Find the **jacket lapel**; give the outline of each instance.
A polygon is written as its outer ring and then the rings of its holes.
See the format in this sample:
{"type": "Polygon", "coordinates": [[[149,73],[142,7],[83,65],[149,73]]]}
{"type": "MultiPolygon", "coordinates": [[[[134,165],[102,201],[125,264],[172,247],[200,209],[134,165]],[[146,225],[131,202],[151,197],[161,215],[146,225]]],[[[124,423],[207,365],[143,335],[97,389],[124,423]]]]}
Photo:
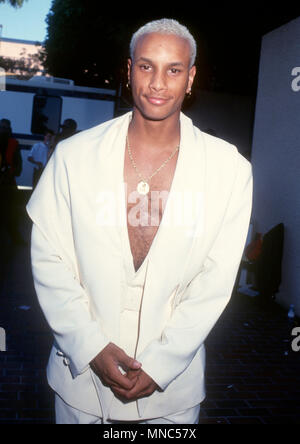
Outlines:
{"type": "Polygon", "coordinates": [[[96,267],[103,263],[106,271],[107,284],[111,297],[110,303],[106,304],[106,317],[115,328],[111,330],[114,336],[110,338],[112,342],[118,343],[119,333],[119,319],[122,293],[126,282],[124,269],[123,248],[123,239],[122,232],[126,227],[126,210],[124,202],[124,194],[123,171],[126,135],[131,114],[127,114],[110,123],[104,134],[101,135],[101,139],[95,143],[95,154],[91,160],[92,164],[89,170],[91,176],[96,178],[94,182],[93,188],[97,190],[95,194],[95,204],[97,225],[99,229],[99,237],[100,241],[99,248],[96,248],[97,254],[97,260],[94,261],[96,267]]]}
{"type": "MultiPolygon", "coordinates": [[[[162,219],[146,260],[148,262],[141,315],[142,334],[138,346],[138,352],[142,350],[148,342],[147,332],[151,333],[153,326],[153,319],[146,314],[156,310],[160,311],[164,302],[180,292],[182,280],[194,243],[202,234],[202,228],[204,208],[205,164],[205,149],[201,134],[198,130],[194,128],[191,120],[181,113],[181,144],[175,172],[171,188],[162,219]]],[[[110,209],[113,216],[112,220],[117,222],[113,229],[109,228],[110,237],[115,236],[114,242],[119,251],[119,265],[123,271],[123,281],[120,286],[126,285],[125,270],[130,273],[130,267],[124,269],[124,264],[128,266],[128,261],[123,258],[128,258],[128,240],[126,203],[124,192],[124,163],[126,136],[131,116],[130,112],[116,121],[117,129],[114,123],[101,141],[102,158],[99,162],[111,168],[101,166],[101,175],[99,172],[99,184],[101,190],[111,190],[114,201],[110,209]]]]}
{"type": "Polygon", "coordinates": [[[204,214],[205,158],[205,149],[200,132],[196,133],[191,120],[181,113],[181,145],[176,168],[169,196],[159,229],[151,247],[145,285],[141,316],[141,322],[143,333],[139,342],[138,353],[142,350],[149,340],[147,333],[153,331],[153,318],[147,314],[159,311],[166,300],[176,297],[181,288],[182,280],[194,243],[203,233],[204,214]]]}

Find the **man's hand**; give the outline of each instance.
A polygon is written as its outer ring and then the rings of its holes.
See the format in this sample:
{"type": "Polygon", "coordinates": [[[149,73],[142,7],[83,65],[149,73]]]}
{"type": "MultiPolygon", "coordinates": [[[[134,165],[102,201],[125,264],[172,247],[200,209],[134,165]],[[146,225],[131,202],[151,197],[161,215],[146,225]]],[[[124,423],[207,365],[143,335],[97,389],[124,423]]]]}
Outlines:
{"type": "Polygon", "coordinates": [[[38,161],[35,161],[33,157],[31,156],[30,156],[26,159],[29,161],[34,164],[39,168],[42,168],[43,167],[43,163],[38,161]]]}
{"type": "Polygon", "coordinates": [[[120,348],[113,343],[109,343],[91,362],[90,365],[92,369],[101,380],[103,384],[109,386],[113,391],[120,389],[126,391],[130,391],[135,386],[141,366],[141,363],[130,357],[120,348]],[[131,371],[130,378],[125,374],[131,371]]]}
{"type": "Polygon", "coordinates": [[[127,390],[120,387],[113,387],[112,389],[115,395],[116,396],[123,401],[133,401],[145,397],[149,396],[156,390],[160,390],[159,386],[157,385],[149,375],[141,369],[137,371],[129,371],[126,377],[130,380],[136,380],[136,382],[132,389],[127,390]]]}

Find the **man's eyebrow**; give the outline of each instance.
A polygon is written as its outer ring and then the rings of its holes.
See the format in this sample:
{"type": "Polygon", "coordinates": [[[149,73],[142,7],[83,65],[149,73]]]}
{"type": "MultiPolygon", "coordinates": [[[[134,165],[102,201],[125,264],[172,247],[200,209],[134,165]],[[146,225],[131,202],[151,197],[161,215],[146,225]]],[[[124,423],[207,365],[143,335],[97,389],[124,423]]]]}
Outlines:
{"type": "Polygon", "coordinates": [[[183,66],[185,65],[181,62],[172,62],[174,63],[170,63],[169,66],[183,66]]]}
{"type": "MultiPolygon", "coordinates": [[[[155,63],[150,59],[143,57],[141,57],[137,59],[136,62],[141,62],[141,61],[151,64],[155,63]]],[[[181,62],[172,62],[167,64],[169,65],[167,66],[183,66],[185,65],[181,62]]]]}
{"type": "Polygon", "coordinates": [[[153,63],[152,60],[144,57],[141,57],[137,59],[136,62],[138,62],[143,61],[151,64],[153,63]]]}

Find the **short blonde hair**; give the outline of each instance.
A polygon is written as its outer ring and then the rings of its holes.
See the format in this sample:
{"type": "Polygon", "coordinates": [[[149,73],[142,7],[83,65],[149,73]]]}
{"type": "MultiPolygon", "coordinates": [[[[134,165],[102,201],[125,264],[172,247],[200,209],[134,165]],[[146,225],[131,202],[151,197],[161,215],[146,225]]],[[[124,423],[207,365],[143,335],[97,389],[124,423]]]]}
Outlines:
{"type": "Polygon", "coordinates": [[[194,66],[197,50],[197,46],[195,40],[187,28],[176,20],[172,19],[163,18],[163,19],[152,21],[146,24],[137,30],[133,35],[130,44],[130,56],[133,60],[136,45],[139,38],[146,34],[152,33],[156,33],[174,35],[181,37],[187,40],[189,44],[190,48],[190,67],[194,66]]]}

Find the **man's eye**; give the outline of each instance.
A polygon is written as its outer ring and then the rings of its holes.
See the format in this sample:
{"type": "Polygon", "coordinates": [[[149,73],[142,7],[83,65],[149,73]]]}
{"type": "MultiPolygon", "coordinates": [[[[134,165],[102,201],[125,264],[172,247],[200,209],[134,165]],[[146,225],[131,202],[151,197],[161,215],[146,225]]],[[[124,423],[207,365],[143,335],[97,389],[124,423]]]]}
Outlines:
{"type": "Polygon", "coordinates": [[[140,68],[144,71],[149,71],[151,67],[149,66],[151,65],[142,64],[144,65],[140,65],[140,68]]]}
{"type": "Polygon", "coordinates": [[[180,70],[176,68],[171,68],[170,71],[172,74],[176,74],[180,73],[180,70]]]}

